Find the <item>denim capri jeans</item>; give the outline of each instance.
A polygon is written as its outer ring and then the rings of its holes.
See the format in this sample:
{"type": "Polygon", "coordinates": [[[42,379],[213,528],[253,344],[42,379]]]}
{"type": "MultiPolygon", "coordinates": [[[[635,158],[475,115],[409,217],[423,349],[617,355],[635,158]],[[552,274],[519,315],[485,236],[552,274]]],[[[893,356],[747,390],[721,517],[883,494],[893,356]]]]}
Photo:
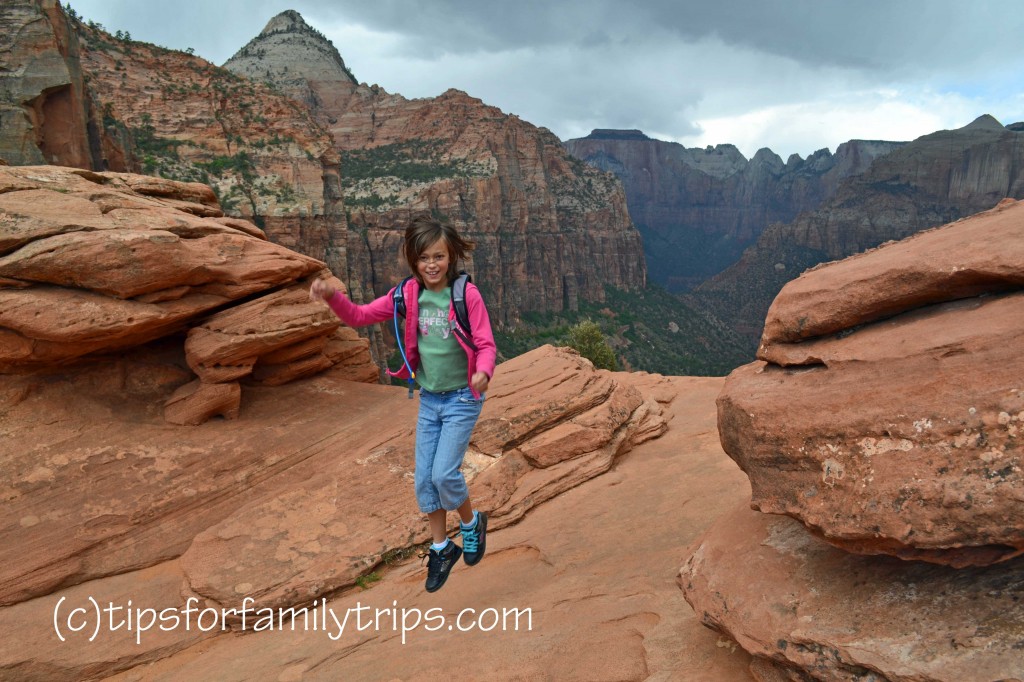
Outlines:
{"type": "Polygon", "coordinates": [[[420,389],[420,404],[416,433],[415,466],[415,488],[418,506],[421,512],[428,514],[439,509],[454,510],[466,502],[469,496],[465,479],[460,469],[472,432],[481,412],[484,398],[476,399],[468,388],[436,393],[420,389]]]}

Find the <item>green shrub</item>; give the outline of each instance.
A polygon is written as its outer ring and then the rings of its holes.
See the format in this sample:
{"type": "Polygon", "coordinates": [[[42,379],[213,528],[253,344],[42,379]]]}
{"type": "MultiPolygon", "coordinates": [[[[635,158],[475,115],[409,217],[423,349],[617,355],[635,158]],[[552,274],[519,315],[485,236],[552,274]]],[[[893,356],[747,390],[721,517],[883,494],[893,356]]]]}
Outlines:
{"type": "Polygon", "coordinates": [[[588,319],[580,322],[569,328],[566,338],[566,344],[578,351],[580,355],[590,360],[597,369],[617,370],[617,364],[615,354],[606,339],[598,324],[588,319]]]}

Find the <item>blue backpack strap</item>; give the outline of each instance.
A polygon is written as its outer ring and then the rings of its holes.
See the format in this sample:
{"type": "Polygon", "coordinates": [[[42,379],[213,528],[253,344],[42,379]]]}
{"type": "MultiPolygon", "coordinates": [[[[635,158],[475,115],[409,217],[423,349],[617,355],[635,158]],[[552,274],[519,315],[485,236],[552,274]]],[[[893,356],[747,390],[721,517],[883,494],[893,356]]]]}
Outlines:
{"type": "Polygon", "coordinates": [[[398,314],[399,315],[404,318],[406,315],[406,307],[404,293],[405,284],[413,277],[411,275],[404,278],[395,288],[392,295],[393,304],[398,314]]]}
{"type": "Polygon", "coordinates": [[[402,335],[399,327],[398,320],[400,314],[403,319],[406,315],[406,307],[404,293],[405,284],[413,277],[409,276],[402,280],[392,293],[393,305],[393,328],[395,335],[398,349],[409,375],[408,382],[408,397],[412,400],[414,387],[415,373],[412,369],[405,352],[402,335]]]}
{"type": "Polygon", "coordinates": [[[465,294],[467,283],[471,282],[471,276],[462,270],[453,283],[451,289],[451,300],[455,311],[456,321],[455,333],[459,339],[475,352],[477,348],[473,342],[465,294]]]}

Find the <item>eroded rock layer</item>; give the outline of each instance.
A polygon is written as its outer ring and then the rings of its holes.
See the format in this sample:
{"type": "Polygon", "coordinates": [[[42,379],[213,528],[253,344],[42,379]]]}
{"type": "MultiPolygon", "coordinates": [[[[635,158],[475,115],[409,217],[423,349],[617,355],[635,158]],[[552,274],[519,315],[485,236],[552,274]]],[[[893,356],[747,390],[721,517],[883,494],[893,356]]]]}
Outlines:
{"type": "Polygon", "coordinates": [[[1024,648],[1024,558],[992,566],[960,569],[882,557],[852,555],[817,539],[792,518],[755,513],[744,506],[720,518],[699,541],[680,573],[680,583],[687,600],[706,625],[729,635],[756,658],[751,673],[763,682],[828,680],[838,682],[909,682],[1014,681],[1024,678],[1021,653],[1024,648]]]}
{"type": "Polygon", "coordinates": [[[1024,553],[1024,389],[1019,380],[1024,374],[1024,205],[1008,200],[993,210],[806,273],[783,289],[769,313],[758,361],[733,372],[719,398],[719,428],[724,448],[751,478],[754,505],[761,511],[793,515],[831,542],[855,552],[884,553],[960,566],[988,564],[1024,553]]]}
{"type": "Polygon", "coordinates": [[[173,335],[188,333],[188,359],[205,386],[180,387],[168,400],[167,418],[176,423],[198,424],[215,414],[235,417],[239,411],[240,389],[227,384],[243,379],[276,385],[343,363],[354,380],[376,380],[366,341],[349,330],[339,331],[340,323],[324,306],[308,301],[309,279],[327,273],[323,263],[267,241],[262,231],[247,221],[225,218],[209,186],[130,174],[102,173],[50,166],[0,167],[0,362],[0,373],[51,370],[89,355],[122,351],[173,335]]]}

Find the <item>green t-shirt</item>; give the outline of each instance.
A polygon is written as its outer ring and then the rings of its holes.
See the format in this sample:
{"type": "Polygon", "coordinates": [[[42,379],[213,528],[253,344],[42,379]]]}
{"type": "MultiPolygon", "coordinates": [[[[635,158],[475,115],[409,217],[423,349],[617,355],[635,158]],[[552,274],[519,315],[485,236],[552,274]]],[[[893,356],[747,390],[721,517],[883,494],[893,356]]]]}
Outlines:
{"type": "Polygon", "coordinates": [[[443,291],[435,293],[424,287],[419,295],[418,332],[418,348],[420,360],[416,378],[421,387],[432,392],[448,391],[467,387],[468,359],[451,328],[454,323],[449,321],[451,289],[447,286],[443,291]]]}

